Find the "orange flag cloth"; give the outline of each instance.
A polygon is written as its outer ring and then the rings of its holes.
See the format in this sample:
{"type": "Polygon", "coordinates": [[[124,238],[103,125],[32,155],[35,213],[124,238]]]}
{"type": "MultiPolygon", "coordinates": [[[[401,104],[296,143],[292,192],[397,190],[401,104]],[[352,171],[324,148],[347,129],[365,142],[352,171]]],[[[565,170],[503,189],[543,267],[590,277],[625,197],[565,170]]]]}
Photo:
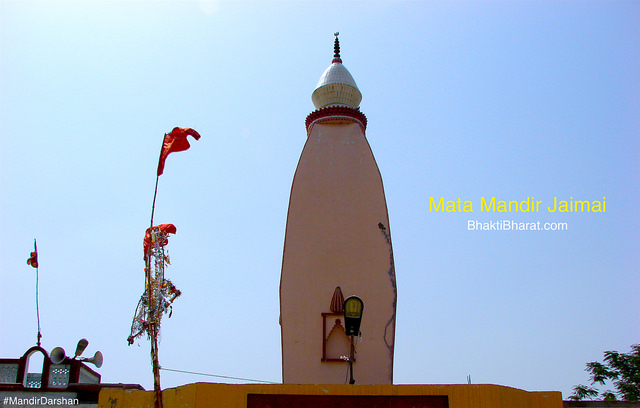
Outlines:
{"type": "Polygon", "coordinates": [[[186,136],[191,135],[197,140],[201,138],[200,134],[193,129],[189,128],[185,128],[175,127],[171,132],[165,135],[162,149],[158,165],[157,174],[158,176],[163,174],[164,167],[166,158],[170,153],[187,150],[190,146],[186,136]]]}
{"type": "Polygon", "coordinates": [[[37,245],[34,239],[34,252],[32,252],[31,251],[30,256],[27,261],[27,264],[30,265],[35,268],[38,268],[37,246],[37,245]]]}
{"type": "MultiPolygon", "coordinates": [[[[175,235],[176,229],[175,225],[171,224],[161,224],[147,229],[146,232],[143,245],[144,247],[144,251],[145,257],[148,252],[151,245],[151,232],[152,228],[157,229],[166,234],[170,233],[175,235]]],[[[166,239],[162,242],[160,242],[160,246],[164,246],[168,243],[168,239],[166,239]]]]}

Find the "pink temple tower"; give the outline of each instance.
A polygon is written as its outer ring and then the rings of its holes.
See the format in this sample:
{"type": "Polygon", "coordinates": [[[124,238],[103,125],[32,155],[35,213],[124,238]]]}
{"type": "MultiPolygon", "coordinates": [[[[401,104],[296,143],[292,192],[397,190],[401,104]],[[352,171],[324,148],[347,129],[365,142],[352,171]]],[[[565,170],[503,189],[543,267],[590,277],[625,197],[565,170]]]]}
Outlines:
{"type": "Polygon", "coordinates": [[[381,176],[365,134],[367,119],[359,109],[362,96],[353,78],[342,62],[336,33],[334,59],[322,75],[312,95],[312,101],[316,108],[306,119],[307,139],[295,173],[289,203],[280,287],[280,316],[284,383],[315,384],[341,384],[346,382],[348,365],[344,358],[349,354],[349,340],[345,333],[342,305],[345,297],[356,295],[364,301],[364,311],[361,328],[361,339],[355,342],[354,376],[357,384],[391,384],[393,380],[393,365],[397,290],[387,209],[381,176]]]}

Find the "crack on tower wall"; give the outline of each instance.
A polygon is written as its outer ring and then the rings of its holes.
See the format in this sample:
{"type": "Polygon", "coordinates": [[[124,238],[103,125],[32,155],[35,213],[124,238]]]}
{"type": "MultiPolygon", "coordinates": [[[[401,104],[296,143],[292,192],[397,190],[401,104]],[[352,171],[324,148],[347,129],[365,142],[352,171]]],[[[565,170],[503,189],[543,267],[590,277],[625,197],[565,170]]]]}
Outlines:
{"type": "Polygon", "coordinates": [[[394,293],[393,310],[393,314],[385,326],[384,337],[383,337],[385,345],[389,351],[391,364],[391,370],[393,367],[393,359],[394,345],[389,343],[387,339],[387,333],[390,326],[395,323],[396,316],[397,296],[397,289],[395,273],[395,266],[394,262],[393,251],[390,234],[384,224],[380,222],[378,226],[382,233],[388,246],[389,254],[389,266],[388,273],[394,293]]]}

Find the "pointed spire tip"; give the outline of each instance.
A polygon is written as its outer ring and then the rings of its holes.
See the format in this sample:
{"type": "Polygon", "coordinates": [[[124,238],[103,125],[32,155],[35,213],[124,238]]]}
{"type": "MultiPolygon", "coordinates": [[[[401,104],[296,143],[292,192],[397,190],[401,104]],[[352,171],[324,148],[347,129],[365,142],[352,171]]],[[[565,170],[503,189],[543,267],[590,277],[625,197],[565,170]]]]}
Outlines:
{"type": "Polygon", "coordinates": [[[342,61],[340,55],[340,49],[339,40],[338,35],[339,37],[339,32],[335,32],[334,34],[335,38],[334,43],[334,57],[332,61],[332,63],[342,63],[342,61]]]}

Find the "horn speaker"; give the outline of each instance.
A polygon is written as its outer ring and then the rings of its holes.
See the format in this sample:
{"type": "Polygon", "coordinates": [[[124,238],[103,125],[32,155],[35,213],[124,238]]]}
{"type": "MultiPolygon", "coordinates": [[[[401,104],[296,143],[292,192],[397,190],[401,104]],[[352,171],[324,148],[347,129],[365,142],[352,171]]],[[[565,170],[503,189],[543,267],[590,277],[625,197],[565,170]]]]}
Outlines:
{"type": "Polygon", "coordinates": [[[81,361],[94,364],[97,368],[101,367],[103,363],[103,356],[101,352],[97,351],[92,358],[83,358],[79,360],[81,361]]]}
{"type": "Polygon", "coordinates": [[[57,347],[53,349],[51,353],[50,358],[53,364],[58,364],[62,363],[65,359],[66,358],[65,351],[62,347],[57,347]]]}

